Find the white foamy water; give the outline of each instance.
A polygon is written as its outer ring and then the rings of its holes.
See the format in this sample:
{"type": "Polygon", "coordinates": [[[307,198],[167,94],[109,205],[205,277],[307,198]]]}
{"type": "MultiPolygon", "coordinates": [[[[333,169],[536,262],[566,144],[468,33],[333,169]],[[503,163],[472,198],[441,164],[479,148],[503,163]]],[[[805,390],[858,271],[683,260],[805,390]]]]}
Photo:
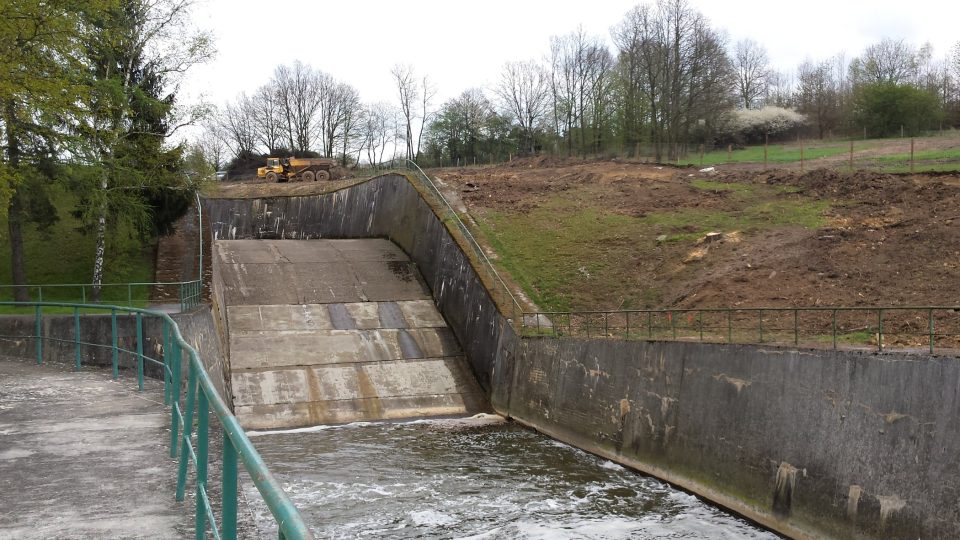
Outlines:
{"type": "MultiPolygon", "coordinates": [[[[506,421],[496,415],[479,415],[471,418],[393,423],[380,422],[258,433],[254,443],[319,538],[340,538],[577,539],[606,540],[636,538],[772,538],[776,536],[663,483],[506,421]]],[[[243,486],[254,507],[262,537],[276,537],[274,524],[248,478],[243,486]]]]}

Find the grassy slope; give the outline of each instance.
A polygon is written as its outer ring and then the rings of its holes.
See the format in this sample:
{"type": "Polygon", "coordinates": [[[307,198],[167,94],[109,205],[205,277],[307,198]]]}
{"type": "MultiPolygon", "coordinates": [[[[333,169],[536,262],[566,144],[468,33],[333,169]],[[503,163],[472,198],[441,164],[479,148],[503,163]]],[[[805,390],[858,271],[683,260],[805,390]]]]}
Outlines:
{"type": "MultiPolygon", "coordinates": [[[[25,259],[29,284],[86,283],[91,282],[95,244],[95,237],[91,234],[84,234],[78,231],[79,223],[70,213],[75,203],[75,197],[60,188],[54,188],[54,204],[58,210],[59,220],[47,233],[40,233],[33,225],[25,227],[25,259]]],[[[151,282],[154,276],[153,246],[143,246],[134,232],[128,229],[122,229],[113,235],[108,243],[103,283],[138,282],[151,282]]],[[[0,285],[11,284],[10,250],[6,219],[0,221],[0,285]]],[[[82,294],[79,287],[65,288],[44,288],[43,297],[44,301],[80,301],[82,294]]],[[[113,288],[104,287],[103,300],[127,300],[127,287],[113,288]]],[[[145,286],[133,289],[135,303],[145,303],[149,292],[145,286]]],[[[12,291],[7,287],[0,287],[0,300],[12,300],[12,291]]],[[[31,289],[31,298],[36,299],[36,289],[31,289]]],[[[91,294],[88,287],[85,293],[91,294]]]]}
{"type": "MultiPolygon", "coordinates": [[[[854,167],[877,168],[886,172],[906,172],[909,168],[909,140],[891,139],[872,139],[863,141],[854,141],[854,167]],[[891,147],[900,151],[883,155],[872,155],[863,153],[891,147]]],[[[917,150],[913,158],[918,162],[914,169],[918,171],[949,171],[960,170],[960,146],[954,148],[917,150]]],[[[728,163],[764,163],[764,146],[751,146],[728,153],[726,149],[722,148],[705,153],[702,159],[702,166],[713,166],[728,163]]],[[[849,155],[850,141],[810,141],[804,143],[803,160],[849,155]]],[[[767,162],[771,164],[786,164],[800,161],[800,146],[797,142],[769,144],[767,151],[767,162]]],[[[692,153],[685,159],[681,160],[681,164],[701,166],[701,159],[699,155],[692,153]]],[[[940,141],[940,138],[932,137],[928,141],[940,141]]],[[[923,144],[924,137],[916,140],[923,144]]]]}
{"type": "Polygon", "coordinates": [[[690,208],[647,213],[639,217],[610,212],[601,201],[577,190],[557,194],[535,208],[522,212],[486,211],[479,216],[478,222],[484,234],[500,256],[500,263],[543,310],[553,310],[617,308],[609,303],[620,299],[620,308],[656,307],[661,300],[654,285],[636,282],[636,258],[655,252],[657,243],[664,242],[685,250],[693,248],[697,240],[709,231],[747,233],[784,227],[816,228],[823,225],[828,203],[808,199],[786,186],[768,186],[695,180],[690,184],[699,189],[731,191],[736,203],[735,208],[721,211],[690,208]],[[606,276],[599,288],[583,286],[590,276],[606,276]]]}

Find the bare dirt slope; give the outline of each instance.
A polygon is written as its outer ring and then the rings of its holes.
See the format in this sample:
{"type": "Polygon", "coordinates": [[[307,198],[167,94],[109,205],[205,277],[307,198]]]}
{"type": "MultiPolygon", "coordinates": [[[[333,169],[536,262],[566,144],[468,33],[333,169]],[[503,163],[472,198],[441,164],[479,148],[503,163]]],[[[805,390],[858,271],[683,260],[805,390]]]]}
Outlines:
{"type": "Polygon", "coordinates": [[[589,161],[536,158],[490,167],[434,171],[459,197],[503,253],[503,263],[546,309],[606,309],[651,307],[937,305],[960,305],[960,176],[903,176],[866,172],[840,173],[822,169],[807,172],[724,168],[710,175],[693,168],[673,168],[612,161],[589,161]],[[518,242],[516,236],[537,235],[537,242],[518,242]],[[526,260],[532,251],[541,262],[526,260]]]}

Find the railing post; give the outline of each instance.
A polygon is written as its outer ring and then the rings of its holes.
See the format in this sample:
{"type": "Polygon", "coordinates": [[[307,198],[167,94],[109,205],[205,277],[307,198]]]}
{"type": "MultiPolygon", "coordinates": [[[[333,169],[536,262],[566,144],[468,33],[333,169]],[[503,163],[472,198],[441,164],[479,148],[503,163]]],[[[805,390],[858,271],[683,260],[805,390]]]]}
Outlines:
{"type": "Polygon", "coordinates": [[[702,343],[703,339],[703,333],[702,314],[702,310],[698,310],[698,317],[699,334],[699,339],[702,343]]]}
{"type": "Polygon", "coordinates": [[[162,336],[163,342],[162,346],[163,358],[163,368],[164,394],[164,404],[169,406],[171,401],[172,381],[172,366],[170,360],[170,332],[168,320],[163,319],[163,325],[162,336]]]}
{"type": "Polygon", "coordinates": [[[185,499],[187,472],[190,456],[189,447],[193,422],[193,415],[196,396],[197,379],[193,362],[189,362],[188,367],[188,385],[186,410],[183,419],[179,465],[177,482],[176,501],[181,502],[185,499]]]}
{"type": "Polygon", "coordinates": [[[648,339],[652,340],[652,311],[648,311],[647,314],[648,337],[648,339]]]}
{"type": "Polygon", "coordinates": [[[763,344],[763,311],[761,308],[759,311],[758,309],[759,319],[759,343],[763,344]]]}
{"type": "Polygon", "coordinates": [[[672,309],[669,313],[669,317],[671,322],[672,334],[673,340],[677,340],[677,330],[676,326],[675,317],[673,312],[672,309]]]}
{"type": "Polygon", "coordinates": [[[183,283],[180,283],[179,288],[179,293],[178,295],[180,303],[180,312],[181,312],[185,311],[184,306],[184,296],[185,292],[184,285],[183,283]]]}
{"type": "Polygon", "coordinates": [[[201,387],[198,391],[198,409],[197,445],[196,454],[197,458],[195,496],[196,507],[195,512],[195,530],[197,540],[204,540],[206,528],[206,512],[204,498],[201,494],[201,488],[205,489],[207,478],[208,448],[208,400],[205,392],[201,387]]]}
{"type": "Polygon", "coordinates": [[[625,330],[626,334],[625,339],[628,340],[630,339],[630,311],[626,312],[625,330]]]}
{"type": "Polygon", "coordinates": [[[38,302],[43,302],[42,286],[38,286],[38,302]]]}
{"type": "Polygon", "coordinates": [[[173,335],[171,346],[171,362],[173,371],[171,389],[172,394],[171,399],[172,403],[171,418],[171,440],[170,457],[175,459],[177,455],[178,437],[183,410],[180,406],[181,376],[182,366],[181,350],[179,343],[173,335]]]}
{"type": "Polygon", "coordinates": [[[933,310],[932,308],[928,310],[929,334],[929,351],[931,355],[934,354],[934,327],[933,310]]]}
{"type": "Polygon", "coordinates": [[[75,307],[74,310],[74,315],[75,361],[75,369],[80,371],[81,365],[80,335],[80,327],[79,308],[75,307]]]}
{"type": "Polygon", "coordinates": [[[111,341],[112,345],[111,360],[113,380],[117,380],[119,376],[119,352],[118,339],[117,316],[116,309],[111,308],[111,341]]]}
{"type": "Polygon", "coordinates": [[[80,303],[86,304],[86,296],[85,285],[81,285],[81,290],[82,302],[80,303]]]}
{"type": "Polygon", "coordinates": [[[882,352],[883,348],[883,312],[882,308],[877,310],[878,334],[878,352],[882,352]]]}
{"type": "Polygon", "coordinates": [[[222,488],[222,512],[221,529],[222,537],[229,540],[234,540],[237,535],[237,479],[238,475],[237,452],[226,430],[223,430],[222,488]]]}
{"type": "Polygon", "coordinates": [[[795,308],[794,311],[794,320],[795,348],[799,343],[799,335],[798,312],[799,310],[795,308]]]}
{"type": "Polygon", "coordinates": [[[42,306],[38,305],[35,308],[35,343],[36,361],[38,365],[43,363],[42,328],[42,306]]]}
{"type": "Polygon", "coordinates": [[[127,285],[128,299],[128,306],[132,307],[132,286],[129,282],[127,285]]]}
{"type": "Polygon", "coordinates": [[[137,367],[138,389],[142,391],[144,387],[144,369],[143,338],[142,317],[142,313],[138,312],[136,314],[136,328],[137,350],[137,367]]]}
{"type": "Polygon", "coordinates": [[[728,332],[727,333],[728,343],[732,343],[732,312],[734,311],[728,309],[727,314],[727,328],[728,332]]]}
{"type": "Polygon", "coordinates": [[[833,345],[833,349],[837,349],[837,311],[835,308],[832,312],[832,325],[833,345]]]}
{"type": "Polygon", "coordinates": [[[604,337],[609,337],[608,312],[604,312],[604,337]]]}

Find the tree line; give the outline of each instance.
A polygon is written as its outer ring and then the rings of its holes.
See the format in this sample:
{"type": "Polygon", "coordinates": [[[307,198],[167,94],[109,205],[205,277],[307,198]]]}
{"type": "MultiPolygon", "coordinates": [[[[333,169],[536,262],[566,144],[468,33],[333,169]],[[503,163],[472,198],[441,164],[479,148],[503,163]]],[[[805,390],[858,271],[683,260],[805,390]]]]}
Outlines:
{"type": "MultiPolygon", "coordinates": [[[[165,231],[187,209],[198,180],[207,166],[202,153],[167,141],[174,132],[200,118],[205,111],[185,107],[177,102],[177,88],[187,70],[213,56],[213,46],[207,34],[192,27],[189,18],[192,0],[10,0],[0,5],[0,218],[6,219],[13,285],[28,284],[25,268],[24,230],[32,226],[44,231],[60,219],[59,211],[69,211],[80,220],[84,233],[94,235],[93,299],[98,301],[112,233],[125,224],[147,239],[165,231]],[[77,207],[59,210],[50,199],[55,185],[73,192],[77,207]]],[[[15,300],[28,301],[27,287],[16,287],[15,300]]]]}
{"type": "Polygon", "coordinates": [[[377,164],[398,155],[431,164],[485,162],[544,152],[561,155],[641,155],[668,161],[698,145],[735,144],[798,136],[821,138],[913,134],[960,124],[960,42],[951,53],[937,59],[929,43],[918,47],[903,40],[885,39],[849,59],[843,52],[827,59],[807,60],[792,70],[775,70],[763,45],[749,39],[732,42],[687,0],[658,0],[636,6],[610,28],[611,48],[604,37],[579,30],[551,38],[547,58],[507,62],[492,88],[471,88],[434,108],[435,89],[408,66],[397,66],[391,71],[397,97],[393,103],[363,104],[353,88],[301,63],[278,68],[272,81],[249,97],[243,95],[223,108],[205,136],[219,163],[245,152],[296,153],[314,151],[340,159],[344,165],[361,162],[377,164]],[[304,75],[291,79],[288,72],[304,75]]]}

